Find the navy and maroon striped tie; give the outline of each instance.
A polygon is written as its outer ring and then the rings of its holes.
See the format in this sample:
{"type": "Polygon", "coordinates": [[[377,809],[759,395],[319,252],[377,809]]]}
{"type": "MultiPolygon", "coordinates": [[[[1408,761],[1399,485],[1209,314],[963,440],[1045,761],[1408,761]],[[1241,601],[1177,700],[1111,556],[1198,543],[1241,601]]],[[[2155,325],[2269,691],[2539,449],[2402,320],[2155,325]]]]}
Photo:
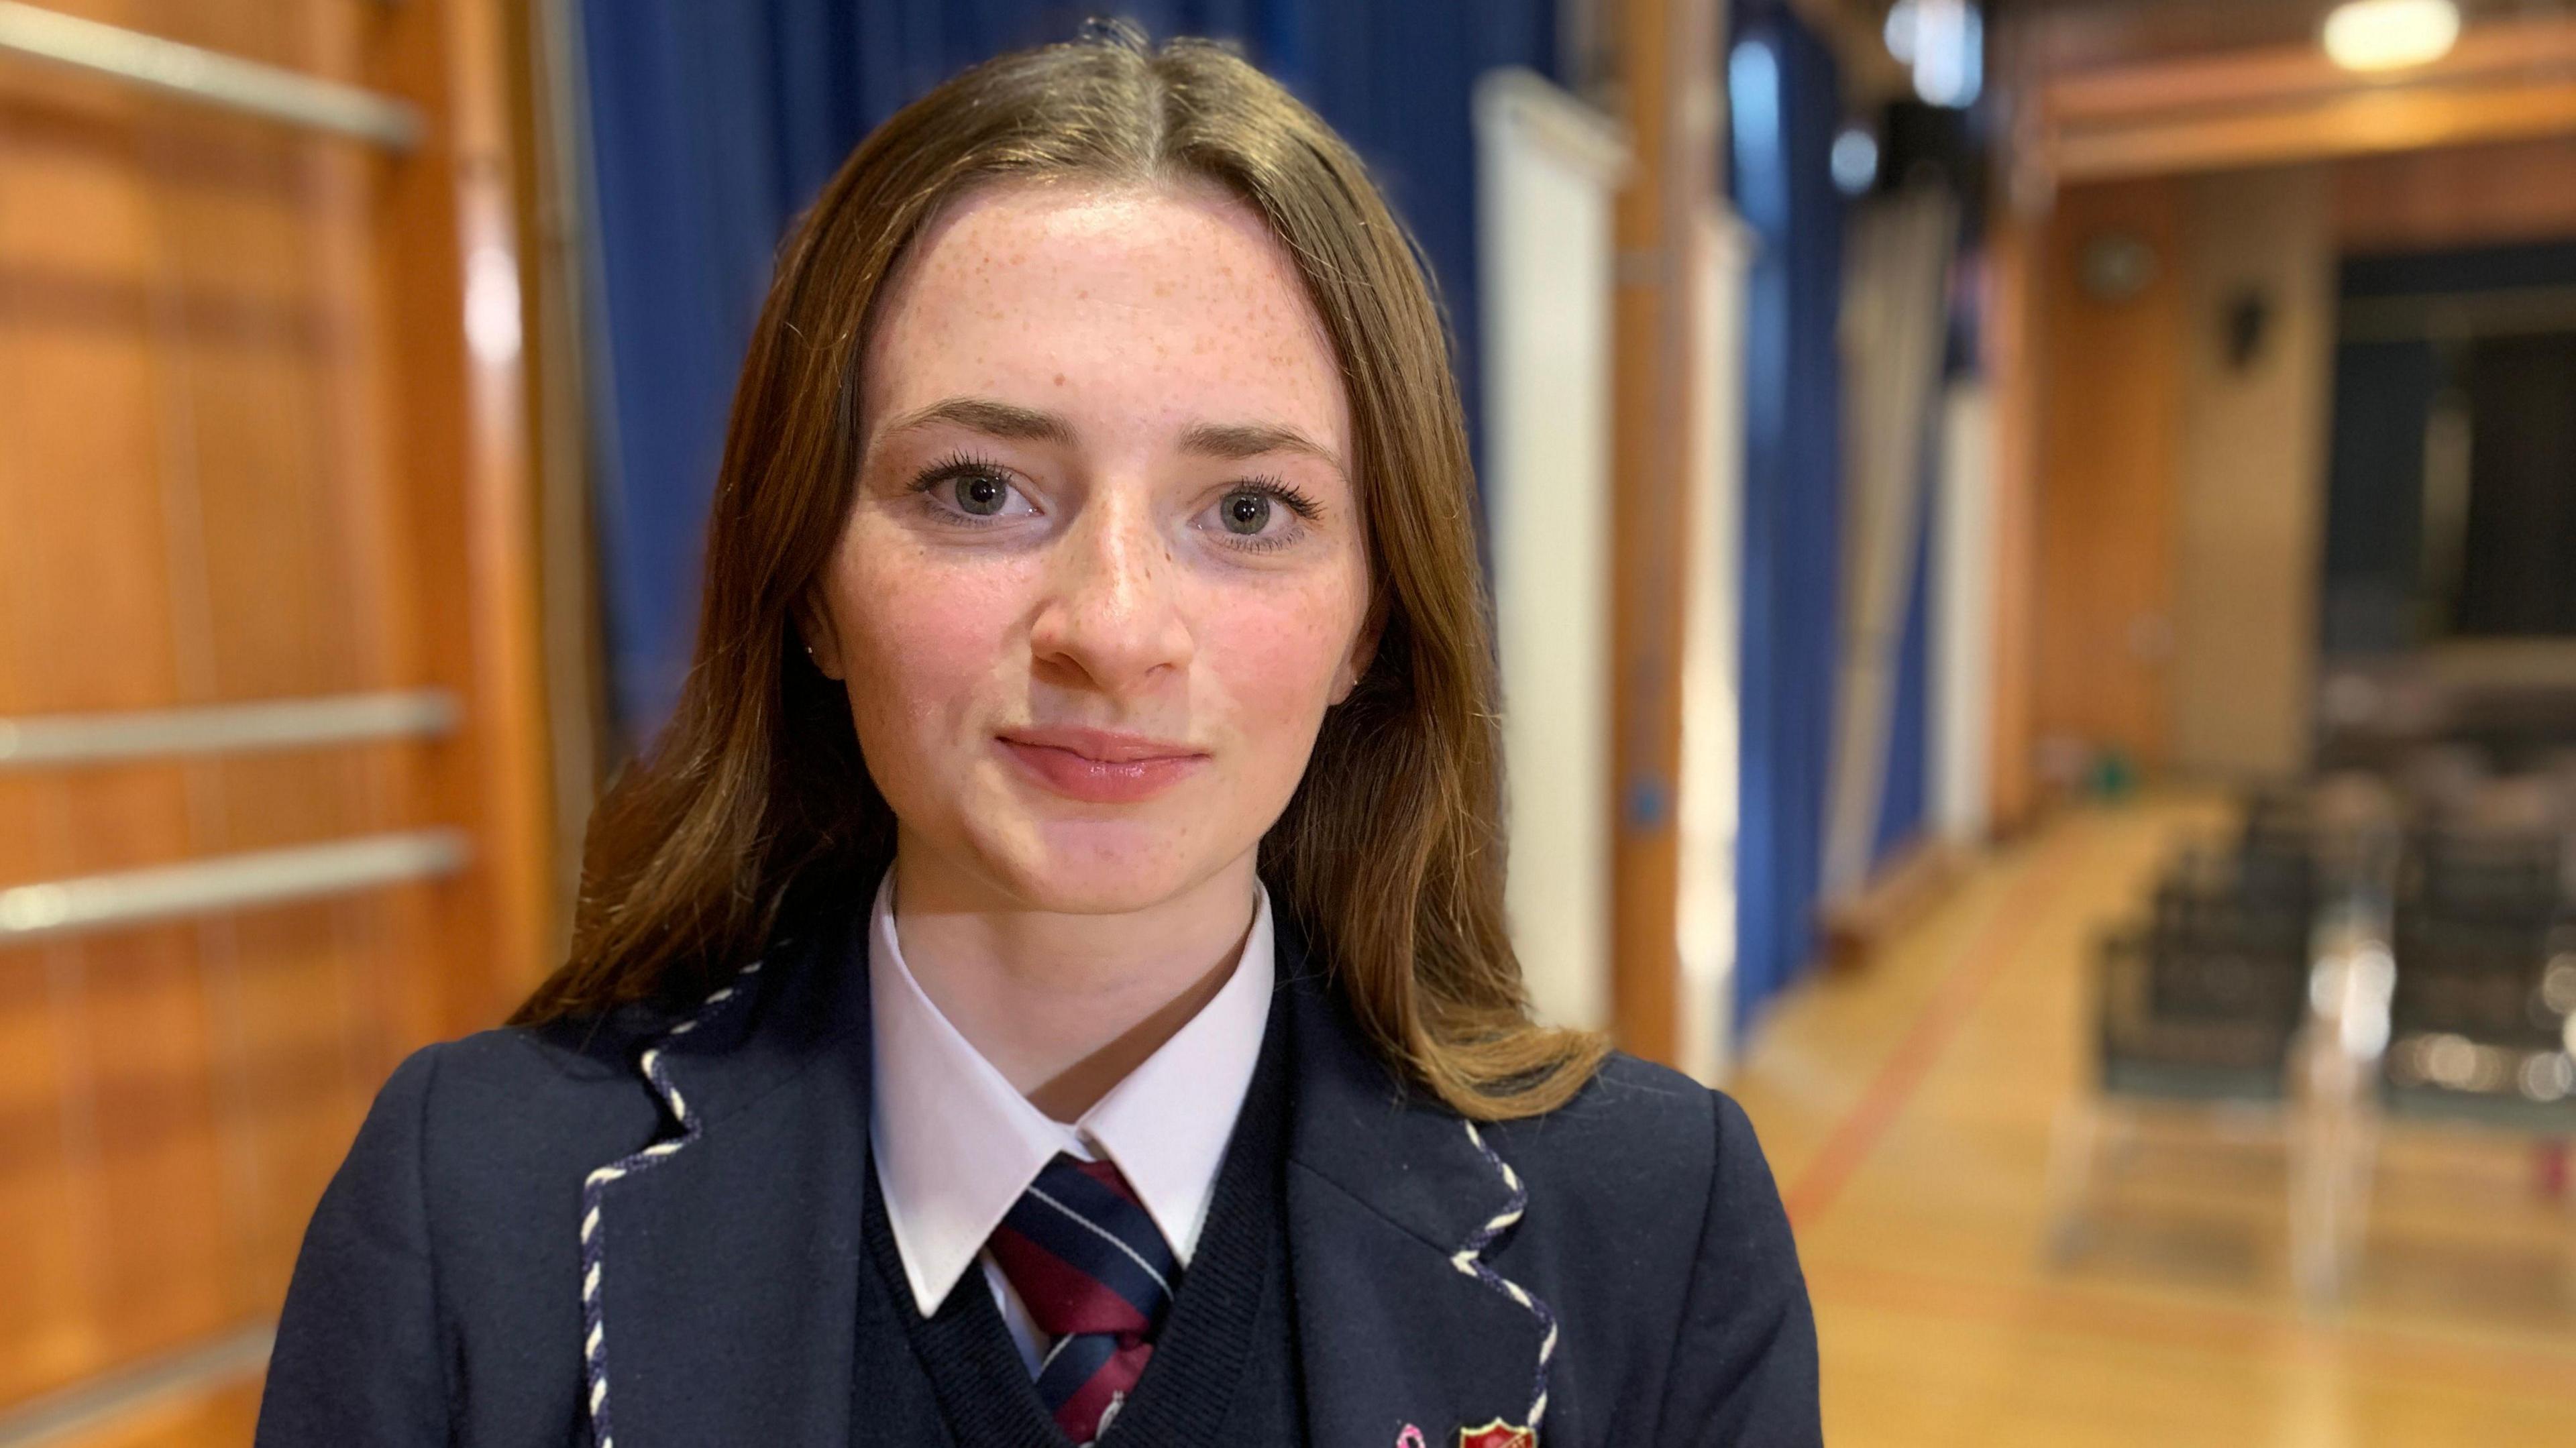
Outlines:
{"type": "Polygon", "coordinates": [[[1132,1389],[1153,1351],[1152,1343],[1178,1282],[1179,1264],[1153,1221],[1115,1165],[1058,1155],[1040,1174],[989,1239],[990,1250],[1039,1328],[1055,1339],[1038,1374],[1037,1391],[1061,1429],[1074,1444],[1091,1443],[1107,1424],[1107,1417],[1132,1389]]]}

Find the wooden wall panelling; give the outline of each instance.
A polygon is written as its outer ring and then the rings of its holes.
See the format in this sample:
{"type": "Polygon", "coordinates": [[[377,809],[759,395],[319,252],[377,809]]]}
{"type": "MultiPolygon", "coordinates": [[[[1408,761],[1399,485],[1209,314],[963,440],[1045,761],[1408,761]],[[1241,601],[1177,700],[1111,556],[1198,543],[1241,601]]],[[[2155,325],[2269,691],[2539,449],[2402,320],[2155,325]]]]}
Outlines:
{"type": "MultiPolygon", "coordinates": [[[[135,99],[51,78],[0,99],[0,326],[8,360],[0,374],[0,518],[0,577],[7,578],[8,646],[0,707],[15,711],[139,706],[169,701],[178,651],[170,629],[166,500],[160,488],[170,395],[152,344],[158,242],[139,138],[146,108],[135,99]]],[[[213,1329],[225,1318],[221,1216],[169,1212],[169,1202],[220,1203],[222,1175],[213,1127],[195,960],[185,933],[161,928],[106,940],[53,942],[0,961],[19,981],[5,996],[50,1049],[11,1061],[12,1124],[28,1132],[3,1153],[18,1197],[38,1217],[0,1243],[0,1276],[33,1286],[0,1321],[0,1400],[16,1398],[213,1329]]],[[[59,776],[13,779],[10,880],[40,879],[184,856],[188,823],[177,770],[141,767],[80,781],[59,776]]]]}
{"type": "MultiPolygon", "coordinates": [[[[392,162],[347,144],[306,146],[304,183],[321,222],[308,232],[305,260],[316,302],[334,322],[317,358],[326,474],[333,479],[337,605],[351,625],[350,687],[380,690],[457,682],[429,672],[420,644],[424,594],[441,576],[409,529],[396,401],[405,385],[401,364],[416,340],[398,331],[394,302],[405,282],[382,258],[388,239],[387,193],[397,177],[423,163],[418,155],[392,162]]],[[[345,923],[338,991],[356,1028],[341,1047],[362,1090],[338,1110],[351,1119],[334,1135],[318,1122],[300,1144],[293,1171],[275,1187],[287,1220],[300,1223],[375,1087],[408,1049],[457,1029],[446,1012],[425,1005],[455,946],[465,903],[448,883],[429,883],[383,891],[333,907],[345,923]]],[[[390,830],[456,822],[433,791],[429,759],[452,745],[382,746],[356,752],[355,809],[370,829],[390,830]]],[[[344,78],[387,91],[385,18],[379,6],[315,5],[305,13],[314,54],[341,58],[344,78]]],[[[262,1085],[282,1098],[292,1087],[282,1078],[262,1085]]],[[[289,1245],[271,1263],[289,1260],[289,1245]]]]}
{"type": "Polygon", "coordinates": [[[73,1047],[89,1068],[86,1119],[88,1216],[83,1223],[95,1349],[107,1363],[127,1361],[174,1349],[222,1329],[239,1313],[232,1255],[239,1222],[227,1203],[229,1148],[209,1084],[217,1071],[216,1044],[207,1028],[206,982],[186,927],[173,926],[78,941],[82,980],[72,1019],[73,1047]]]}
{"type": "MultiPolygon", "coordinates": [[[[155,175],[174,291],[190,323],[163,341],[182,378],[187,455],[174,463],[173,574],[183,638],[183,703],[328,695],[374,684],[365,656],[383,647],[375,616],[349,586],[363,565],[342,515],[384,479],[338,466],[336,378],[364,371],[359,320],[341,312],[317,255],[335,234],[365,240],[368,216],[357,198],[316,185],[317,172],[388,164],[348,143],[230,118],[172,119],[161,131],[155,175]]],[[[208,918],[194,923],[218,1065],[209,1086],[223,1121],[234,1318],[270,1312],[281,1294],[305,1218],[390,1061],[386,1033],[350,982],[385,970],[364,926],[385,902],[365,897],[208,918]]],[[[194,854],[212,854],[339,838],[389,826],[367,790],[368,750],[209,760],[188,767],[194,854]]],[[[355,79],[353,36],[326,24],[339,5],[309,4],[199,15],[202,43],[313,73],[355,79]]]]}
{"type": "Polygon", "coordinates": [[[535,586],[534,507],[528,474],[519,274],[499,0],[446,0],[391,11],[377,39],[381,85],[419,100],[443,119],[422,151],[392,174],[378,213],[390,334],[403,340],[398,384],[388,403],[404,528],[433,562],[415,593],[422,672],[460,687],[469,710],[464,736],[430,760],[424,786],[476,838],[477,858],[466,874],[441,890],[473,932],[450,937],[415,1006],[441,1035],[494,1023],[543,973],[550,944],[546,749],[535,586]]]}
{"type": "Polygon", "coordinates": [[[2044,749],[2052,740],[2116,748],[2150,769],[2166,759],[2174,517],[2181,414],[2182,287],[2179,279],[2182,193],[2177,182],[2159,179],[2066,188],[2048,225],[2037,366],[2047,388],[2042,398],[2036,528],[2037,570],[2033,729],[2044,749]],[[2144,267],[2130,294],[2108,299],[2085,281],[2088,253],[2100,268],[2105,246],[2137,247],[2144,267]]]}
{"type": "MultiPolygon", "coordinates": [[[[303,183],[318,223],[308,231],[302,259],[316,305],[332,321],[314,355],[322,471],[331,483],[329,555],[341,565],[332,581],[335,613],[346,621],[347,687],[371,691],[432,682],[412,666],[412,650],[395,645],[418,623],[409,602],[423,582],[399,531],[390,408],[395,347],[377,254],[385,160],[352,145],[312,144],[302,149],[303,183]]],[[[375,1087],[422,1035],[400,1006],[414,995],[408,983],[437,968],[438,920],[429,903],[442,887],[418,884],[337,903],[330,909],[340,922],[337,999],[351,1030],[337,1045],[359,1090],[312,1108],[341,1116],[338,1131],[319,1121],[294,1143],[293,1158],[274,1187],[281,1219],[299,1228],[375,1087]]],[[[353,753],[352,814],[368,830],[394,830],[444,822],[422,785],[421,748],[379,745],[353,753]]],[[[374,55],[381,18],[360,5],[313,6],[304,19],[312,54],[337,58],[346,79],[379,86],[374,55]]],[[[265,1100],[292,1096],[297,1072],[281,1071],[258,1084],[265,1100]]],[[[278,1239],[268,1270],[284,1270],[299,1235],[291,1230],[278,1239]]]]}
{"type": "MultiPolygon", "coordinates": [[[[57,1028],[56,996],[63,990],[63,961],[41,957],[0,964],[0,1272],[11,1286],[0,1294],[0,1403],[17,1400],[78,1370],[87,1362],[82,1339],[87,1292],[69,1136],[60,1085],[78,1064],[68,1042],[57,1028]]],[[[0,830],[0,869],[19,879],[36,850],[15,830],[0,830]]],[[[0,780],[0,818],[23,821],[34,817],[29,791],[0,780]]]]}
{"type": "MultiPolygon", "coordinates": [[[[353,503],[386,480],[357,461],[372,449],[336,437],[342,375],[370,372],[323,255],[344,237],[366,240],[364,200],[327,184],[330,173],[357,158],[344,143],[280,134],[269,140],[257,186],[171,189],[168,234],[188,238],[185,290],[229,299],[253,324],[184,338],[195,436],[191,473],[199,514],[208,677],[190,682],[190,697],[245,699],[329,694],[395,683],[368,656],[381,651],[380,616],[355,585],[366,556],[351,548],[353,503]]],[[[231,1046],[218,1090],[235,1124],[245,1302],[272,1303],[282,1291],[304,1218],[392,1057],[367,978],[383,971],[380,895],[205,920],[197,927],[217,996],[215,1025],[231,1046]]],[[[246,757],[201,765],[199,852],[234,851],[345,837],[397,826],[370,780],[376,749],[246,757]]]]}
{"type": "Polygon", "coordinates": [[[467,700],[469,728],[451,743],[0,774],[0,885],[429,823],[460,823],[475,834],[477,865],[464,881],[0,950],[0,1327],[0,1413],[36,1394],[218,1335],[274,1311],[306,1217],[379,1081],[410,1046],[493,1022],[544,964],[529,902],[544,891],[542,721],[522,667],[533,646],[518,389],[500,34],[486,0],[384,6],[347,0],[182,5],[96,2],[56,8],[407,96],[424,105],[432,142],[406,159],[145,95],[102,81],[0,60],[0,519],[0,714],[148,707],[441,684],[467,700]],[[468,273],[480,279],[482,347],[467,346],[468,273]]]}
{"type": "Polygon", "coordinates": [[[1995,466],[1992,557],[1994,567],[1988,775],[1990,828],[2001,834],[2030,825],[2037,807],[2035,661],[2037,643],[2039,438],[2046,392],[2038,329],[2049,254],[2046,218],[2006,200],[1996,205],[1987,235],[1984,344],[1995,391],[1995,466]]]}
{"type": "Polygon", "coordinates": [[[2322,166],[2196,176],[2187,182],[2181,264],[2185,307],[2183,437],[2175,549],[2172,761],[2176,768],[2231,783],[2281,778],[2303,773],[2309,760],[2316,681],[2329,399],[2336,327],[2330,178],[2322,166]]]}
{"type": "Polygon", "coordinates": [[[2576,238],[2576,132],[2507,144],[2429,150],[2343,160],[2333,171],[2334,231],[2340,250],[2356,253],[2418,251],[2576,238]]]}

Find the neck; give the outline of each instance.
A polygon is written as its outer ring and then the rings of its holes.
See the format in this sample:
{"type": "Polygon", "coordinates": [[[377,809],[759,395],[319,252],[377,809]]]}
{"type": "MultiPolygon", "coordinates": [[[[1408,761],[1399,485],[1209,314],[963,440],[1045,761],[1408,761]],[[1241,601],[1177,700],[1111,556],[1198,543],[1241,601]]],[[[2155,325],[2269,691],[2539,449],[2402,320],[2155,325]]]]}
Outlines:
{"type": "Polygon", "coordinates": [[[1188,1023],[1232,975],[1254,914],[1255,858],[1252,851],[1182,894],[1133,912],[1093,915],[1034,910],[1013,903],[907,838],[899,841],[893,908],[902,957],[923,991],[957,1030],[1024,1096],[1053,1119],[1070,1122],[1081,1115],[1188,1023]]]}

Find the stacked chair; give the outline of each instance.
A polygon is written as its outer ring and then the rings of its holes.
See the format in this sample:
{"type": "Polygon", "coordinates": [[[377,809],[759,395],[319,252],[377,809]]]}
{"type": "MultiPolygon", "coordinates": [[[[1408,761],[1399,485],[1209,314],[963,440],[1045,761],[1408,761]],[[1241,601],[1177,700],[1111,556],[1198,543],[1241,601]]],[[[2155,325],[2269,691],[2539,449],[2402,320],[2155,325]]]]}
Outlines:
{"type": "Polygon", "coordinates": [[[2279,849],[2277,840],[2261,850],[2185,853],[2159,879],[2147,919],[2105,938],[2098,958],[2096,1019],[2102,1090],[2112,1097],[2155,1100],[2270,1102],[2282,1095],[2290,1044],[2305,1012],[2315,874],[2308,851],[2279,849]]]}
{"type": "Polygon", "coordinates": [[[2276,1137],[2286,1154],[2292,1266],[2303,1292],[2320,1305],[2340,1295],[2363,1233],[2382,1119],[2444,1120],[2522,1133],[2560,1154],[2576,1133],[2576,765],[2564,759],[2509,779],[2488,779],[2452,747],[2391,772],[2394,787],[2353,774],[2251,799],[2234,838],[2181,853],[2160,875],[2142,918],[2102,939],[2092,992],[2099,1091],[2061,1113],[2051,1169],[2056,1251],[2075,1250],[2103,1129],[2149,1110],[2213,1109],[2276,1137]]]}
{"type": "Polygon", "coordinates": [[[2441,824],[2421,832],[2410,857],[2395,918],[2396,979],[2385,1064],[2385,1104],[2392,1115],[2459,1119],[2557,1137],[2576,1137],[2576,893],[2568,888],[2569,851],[2563,831],[2522,822],[2501,829],[2474,822],[2441,824]]]}
{"type": "Polygon", "coordinates": [[[2100,1091],[2061,1110],[2052,1144],[2050,1186],[2053,1251],[2062,1259],[2073,1256],[2085,1240],[2087,1199],[2106,1156],[2106,1138],[2125,1142],[2149,1116],[2215,1118],[2227,1133],[2287,1141],[2293,1053],[2306,1020],[2321,890],[2329,885],[2308,800],[2298,795],[2266,795],[2251,801],[2238,836],[2217,846],[2186,850],[2160,873],[2144,918],[2104,935],[2097,952],[2092,996],[2100,1091]]]}
{"type": "Polygon", "coordinates": [[[2094,980],[2099,1093],[2062,1115],[2053,1172],[2058,1251],[2074,1249],[2102,1123],[2192,1103],[2264,1123],[2285,1150],[2292,1266],[2303,1292],[2320,1304],[2340,1296],[2363,1233],[2381,1119],[2395,1117],[2474,1122],[2557,1142],[2576,1137],[2576,856],[2570,842],[2576,770],[2497,783],[2465,782],[2454,768],[2419,772],[2436,786],[2400,793],[2353,776],[2251,800],[2235,839],[2183,853],[2160,875],[2143,918],[2102,941],[2094,980]]]}

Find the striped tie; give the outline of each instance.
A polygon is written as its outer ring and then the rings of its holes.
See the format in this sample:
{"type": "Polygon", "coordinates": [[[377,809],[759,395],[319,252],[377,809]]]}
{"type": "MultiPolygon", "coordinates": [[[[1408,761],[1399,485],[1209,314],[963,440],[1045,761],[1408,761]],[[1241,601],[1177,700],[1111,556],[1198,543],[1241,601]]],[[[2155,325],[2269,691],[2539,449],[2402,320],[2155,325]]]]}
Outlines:
{"type": "Polygon", "coordinates": [[[988,1241],[988,1247],[1039,1328],[1055,1339],[1038,1373],[1037,1390],[1060,1428],[1075,1445],[1093,1442],[1140,1376],[1153,1351],[1151,1340],[1177,1286],[1180,1264],[1122,1175],[1108,1162],[1081,1162],[1060,1153],[1035,1179],[988,1241]]]}

